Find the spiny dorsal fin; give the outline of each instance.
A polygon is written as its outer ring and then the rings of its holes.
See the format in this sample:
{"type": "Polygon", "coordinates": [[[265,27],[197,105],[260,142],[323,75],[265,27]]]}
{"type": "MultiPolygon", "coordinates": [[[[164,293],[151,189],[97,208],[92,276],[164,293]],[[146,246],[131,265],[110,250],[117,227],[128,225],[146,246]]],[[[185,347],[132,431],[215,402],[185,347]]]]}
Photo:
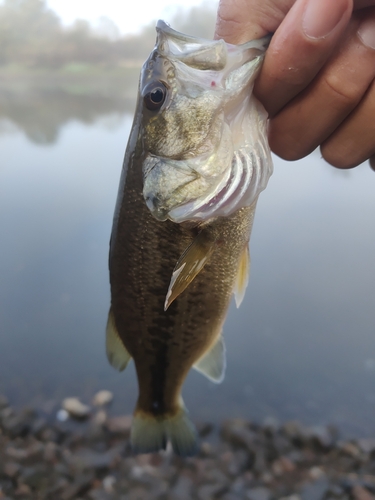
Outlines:
{"type": "Polygon", "coordinates": [[[126,367],[131,357],[120,338],[115,323],[112,310],[111,308],[108,315],[108,318],[106,332],[106,352],[109,363],[116,369],[119,371],[123,371],[126,367]]]}
{"type": "Polygon", "coordinates": [[[213,382],[220,383],[224,380],[226,365],[226,350],[224,342],[222,335],[220,336],[212,348],[201,358],[193,365],[195,369],[200,372],[213,382]]]}
{"type": "Polygon", "coordinates": [[[164,310],[167,310],[170,305],[187,287],[193,280],[200,271],[201,271],[214,250],[215,244],[217,238],[212,235],[209,230],[203,229],[184,252],[179,259],[174,269],[167,294],[164,306],[164,310]]]}
{"type": "Polygon", "coordinates": [[[235,300],[237,308],[239,308],[243,300],[248,283],[249,279],[250,260],[249,248],[247,244],[242,253],[238,269],[235,287],[235,300]]]}

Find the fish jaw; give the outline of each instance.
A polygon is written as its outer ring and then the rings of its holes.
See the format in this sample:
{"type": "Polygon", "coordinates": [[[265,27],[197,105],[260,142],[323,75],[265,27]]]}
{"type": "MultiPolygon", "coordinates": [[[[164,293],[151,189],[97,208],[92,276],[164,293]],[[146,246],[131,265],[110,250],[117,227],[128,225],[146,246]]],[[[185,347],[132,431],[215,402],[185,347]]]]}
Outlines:
{"type": "Polygon", "coordinates": [[[253,85],[262,63],[269,37],[238,46],[227,44],[222,40],[210,41],[187,36],[173,30],[160,20],[157,25],[157,40],[155,48],[143,68],[141,80],[141,95],[146,93],[153,81],[161,82],[165,87],[165,100],[157,112],[143,109],[142,134],[145,157],[143,164],[143,196],[150,211],[157,220],[170,220],[177,223],[192,221],[203,222],[215,217],[228,216],[246,206],[251,206],[265,187],[272,172],[272,162],[267,140],[267,113],[252,94],[253,85]]]}

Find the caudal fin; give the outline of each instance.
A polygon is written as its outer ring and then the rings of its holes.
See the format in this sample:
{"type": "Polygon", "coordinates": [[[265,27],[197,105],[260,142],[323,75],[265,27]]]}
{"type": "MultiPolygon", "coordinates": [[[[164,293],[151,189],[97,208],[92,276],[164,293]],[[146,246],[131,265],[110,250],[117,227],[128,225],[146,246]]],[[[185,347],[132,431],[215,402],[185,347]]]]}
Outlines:
{"type": "Polygon", "coordinates": [[[171,442],[173,450],[177,455],[185,457],[195,455],[198,450],[198,437],[195,427],[188,417],[184,409],[180,408],[179,412],[174,417],[164,417],[160,416],[156,417],[150,413],[146,413],[142,411],[136,411],[133,418],[131,433],[131,443],[134,453],[152,453],[166,448],[168,440],[171,442]]]}

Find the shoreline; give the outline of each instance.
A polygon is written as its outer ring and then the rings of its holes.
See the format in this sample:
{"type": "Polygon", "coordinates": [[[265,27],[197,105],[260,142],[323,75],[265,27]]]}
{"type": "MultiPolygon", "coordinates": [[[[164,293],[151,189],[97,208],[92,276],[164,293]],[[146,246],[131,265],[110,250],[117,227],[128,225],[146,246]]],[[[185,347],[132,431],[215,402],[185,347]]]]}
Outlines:
{"type": "Polygon", "coordinates": [[[0,396],[0,498],[8,500],[15,498],[39,499],[126,500],[186,500],[190,499],[205,500],[221,499],[226,500],[271,500],[275,499],[306,500],[340,499],[371,500],[375,499],[375,438],[341,439],[337,430],[331,426],[306,427],[297,421],[280,423],[270,418],[259,424],[240,419],[228,419],[215,426],[208,422],[195,422],[200,436],[200,451],[196,457],[183,459],[175,456],[170,449],[156,454],[133,456],[129,444],[131,415],[111,416],[107,409],[112,398],[98,398],[93,407],[76,406],[78,419],[73,417],[74,406],[70,413],[65,410],[66,400],[60,409],[51,408],[49,415],[45,408],[16,410],[10,406],[5,397],[0,396]]]}

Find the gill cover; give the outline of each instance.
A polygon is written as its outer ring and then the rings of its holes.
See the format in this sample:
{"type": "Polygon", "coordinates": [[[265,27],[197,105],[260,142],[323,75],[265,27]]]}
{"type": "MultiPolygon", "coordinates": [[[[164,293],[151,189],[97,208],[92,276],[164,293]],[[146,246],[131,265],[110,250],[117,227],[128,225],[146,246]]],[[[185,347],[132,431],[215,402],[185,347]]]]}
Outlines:
{"type": "Polygon", "coordinates": [[[269,36],[237,46],[226,43],[222,40],[211,41],[182,34],[174,30],[162,21],[157,21],[157,38],[155,48],[144,65],[141,74],[139,111],[142,115],[141,131],[143,152],[143,193],[146,204],[157,220],[169,219],[177,223],[188,221],[204,221],[214,217],[230,215],[242,207],[251,205],[266,186],[272,171],[272,162],[266,134],[267,115],[264,109],[252,94],[253,85],[263,60],[264,54],[270,40],[269,36]]]}

